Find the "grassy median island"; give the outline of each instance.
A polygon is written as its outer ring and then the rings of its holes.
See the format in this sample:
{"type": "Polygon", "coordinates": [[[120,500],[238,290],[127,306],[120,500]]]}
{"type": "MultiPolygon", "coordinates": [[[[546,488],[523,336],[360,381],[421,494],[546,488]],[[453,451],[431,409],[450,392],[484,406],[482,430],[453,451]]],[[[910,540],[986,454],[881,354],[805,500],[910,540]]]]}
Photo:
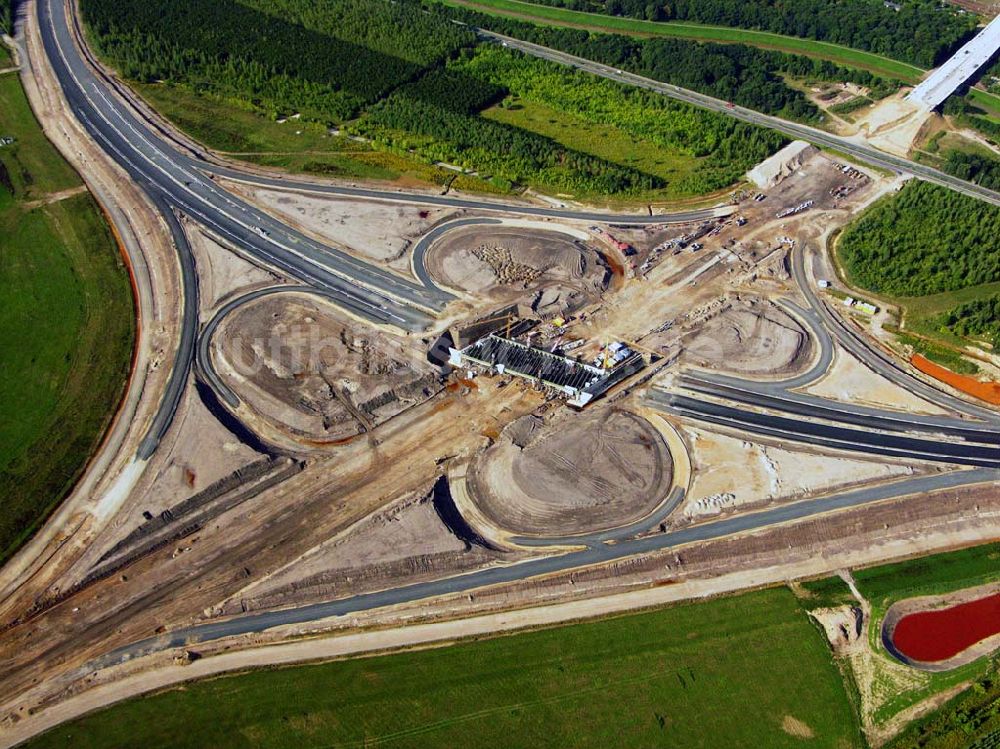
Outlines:
{"type": "Polygon", "coordinates": [[[425,650],[306,666],[254,671],[195,683],[121,704],[58,728],[27,745],[33,747],[215,747],[256,746],[305,748],[343,746],[434,747],[440,746],[707,747],[850,747],[862,744],[857,723],[825,639],[787,588],[773,589],[596,621],[425,650]]]}
{"type": "Polygon", "coordinates": [[[82,188],[82,181],[45,138],[33,116],[16,75],[0,75],[0,135],[16,138],[14,144],[0,147],[0,268],[4,281],[0,288],[0,483],[0,561],[10,556],[32,533],[71,488],[99,442],[117,406],[130,365],[134,333],[133,294],[115,241],[94,200],[82,188]]]}

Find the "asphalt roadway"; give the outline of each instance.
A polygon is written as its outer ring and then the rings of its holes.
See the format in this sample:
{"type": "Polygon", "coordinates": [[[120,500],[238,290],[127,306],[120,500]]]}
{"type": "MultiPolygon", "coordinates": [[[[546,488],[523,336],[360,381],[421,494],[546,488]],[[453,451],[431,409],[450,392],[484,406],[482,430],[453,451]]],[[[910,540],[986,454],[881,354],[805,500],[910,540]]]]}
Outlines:
{"type": "Polygon", "coordinates": [[[854,429],[833,424],[758,412],[653,389],[646,397],[647,404],[673,415],[689,418],[746,433],[753,433],[786,441],[798,442],[835,449],[891,457],[960,465],[1000,468],[1000,447],[949,440],[914,437],[903,434],[871,431],[873,427],[854,429]]]}
{"type": "Polygon", "coordinates": [[[890,411],[867,406],[839,402],[809,394],[789,392],[774,394],[757,390],[752,382],[735,379],[708,377],[697,374],[684,374],[679,380],[687,390],[760,408],[767,408],[808,418],[818,418],[887,431],[912,431],[945,435],[966,441],[1000,445],[1000,432],[988,425],[978,426],[973,422],[952,417],[914,414],[890,411]]]}
{"type": "Polygon", "coordinates": [[[888,355],[869,345],[837,315],[829,310],[817,293],[815,285],[808,276],[805,266],[805,253],[808,249],[804,246],[792,255],[792,272],[794,280],[806,298],[811,308],[821,319],[826,328],[843,348],[878,374],[900,387],[919,396],[932,403],[954,413],[970,416],[1000,428],[1000,414],[953,396],[923,381],[903,370],[888,355]]]}
{"type": "MultiPolygon", "coordinates": [[[[38,0],[38,16],[43,44],[72,110],[88,132],[162,208],[187,215],[249,255],[350,306],[370,320],[416,331],[425,329],[430,316],[449,300],[441,290],[412,282],[309,239],[218,187],[206,171],[255,183],[360,198],[398,201],[536,216],[617,223],[663,223],[669,221],[698,221],[718,214],[713,210],[654,216],[593,213],[438,196],[310,184],[254,176],[196,161],[176,150],[109,91],[110,85],[87,65],[75,44],[65,4],[56,0],[38,0]]],[[[258,632],[279,625],[299,623],[503,583],[731,535],[887,499],[1000,478],[1000,471],[979,469],[931,475],[789,504],[666,533],[590,546],[584,550],[313,605],[249,615],[197,625],[129,645],[101,659],[109,663],[153,651],[223,637],[258,632]]],[[[515,40],[507,40],[511,47],[644,88],[845,152],[874,165],[917,176],[1000,205],[1000,195],[864,145],[738,107],[707,97],[515,40]]],[[[193,355],[193,345],[185,344],[161,412],[169,419],[193,355]]],[[[185,289],[185,305],[195,300],[194,287],[185,289]]],[[[180,223],[170,223],[176,239],[180,223]]]]}
{"type": "Polygon", "coordinates": [[[290,177],[275,177],[243,171],[215,163],[192,160],[192,164],[208,173],[254,185],[351,198],[473,210],[480,212],[498,212],[524,216],[640,226],[697,222],[728,215],[735,212],[735,206],[723,206],[666,213],[622,213],[580,210],[563,207],[548,207],[493,200],[464,198],[407,191],[400,189],[395,191],[345,186],[326,183],[306,182],[290,177]]]}
{"type": "Polygon", "coordinates": [[[891,155],[865,143],[834,135],[812,127],[791,122],[702,94],[641,76],[545,47],[476,28],[481,37],[501,43],[535,57],[552,61],[607,78],[657,92],[665,96],[750,123],[773,129],[791,137],[836,150],[869,164],[898,173],[912,175],[996,205],[1000,205],[1000,193],[990,190],[904,158],[891,155]]]}
{"type": "Polygon", "coordinates": [[[324,619],[451,594],[470,592],[481,588],[659,551],[697,542],[703,542],[899,497],[973,484],[1000,480],[1000,471],[988,468],[929,475],[842,493],[817,499],[805,500],[682,529],[609,544],[593,545],[583,550],[484,569],[461,575],[287,609],[272,610],[191,626],[124,646],[87,664],[83,670],[95,670],[148,654],[222,638],[257,633],[279,626],[318,622],[324,619]]]}

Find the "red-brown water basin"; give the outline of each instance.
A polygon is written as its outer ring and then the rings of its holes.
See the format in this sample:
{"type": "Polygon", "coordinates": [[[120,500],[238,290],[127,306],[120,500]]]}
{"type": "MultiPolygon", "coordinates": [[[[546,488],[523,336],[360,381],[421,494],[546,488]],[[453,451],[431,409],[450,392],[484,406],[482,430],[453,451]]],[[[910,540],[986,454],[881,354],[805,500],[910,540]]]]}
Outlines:
{"type": "Polygon", "coordinates": [[[911,660],[930,663],[946,660],[956,656],[975,644],[1000,633],[1000,592],[946,608],[906,614],[897,622],[891,633],[892,646],[902,655],[911,660]]]}

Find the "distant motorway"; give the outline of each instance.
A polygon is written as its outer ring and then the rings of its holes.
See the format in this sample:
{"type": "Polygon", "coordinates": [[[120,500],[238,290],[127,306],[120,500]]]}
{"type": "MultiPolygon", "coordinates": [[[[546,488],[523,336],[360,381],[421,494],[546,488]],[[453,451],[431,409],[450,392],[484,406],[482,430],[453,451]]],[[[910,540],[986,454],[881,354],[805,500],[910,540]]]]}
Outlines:
{"type": "Polygon", "coordinates": [[[556,50],[477,28],[481,37],[495,41],[533,56],[562,64],[600,76],[656,92],[674,99],[729,116],[739,120],[776,130],[788,136],[839,151],[871,165],[902,174],[908,174],[996,205],[1000,205],[1000,192],[990,190],[905,158],[891,155],[863,142],[834,135],[815,128],[757,112],[710,96],[661,82],[556,50]]]}

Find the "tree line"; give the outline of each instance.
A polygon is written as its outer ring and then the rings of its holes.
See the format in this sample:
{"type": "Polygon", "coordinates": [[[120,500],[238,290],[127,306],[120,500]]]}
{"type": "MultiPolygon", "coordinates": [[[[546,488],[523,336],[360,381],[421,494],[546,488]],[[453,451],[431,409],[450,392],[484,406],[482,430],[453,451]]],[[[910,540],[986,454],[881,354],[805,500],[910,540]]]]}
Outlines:
{"type": "Polygon", "coordinates": [[[364,104],[375,101],[439,62],[460,47],[475,42],[470,31],[429,18],[411,4],[354,0],[319,0],[310,4],[297,0],[163,0],[123,3],[118,0],[82,0],[83,18],[98,51],[112,61],[126,77],[141,81],[170,80],[228,96],[236,96],[271,109],[327,113],[327,118],[338,121],[353,115],[364,104]],[[316,20],[320,10],[336,21],[336,33],[330,32],[331,19],[322,24],[316,20]],[[310,27],[296,22],[293,8],[301,8],[303,19],[312,22],[310,27]]]}
{"type": "Polygon", "coordinates": [[[561,191],[618,194],[643,192],[664,187],[661,179],[632,168],[569,149],[546,137],[518,128],[479,117],[476,108],[497,87],[483,83],[483,97],[466,96],[469,107],[465,111],[452,100],[451,91],[475,88],[465,75],[453,70],[433,70],[416,82],[402,87],[388,97],[369,107],[364,116],[351,125],[351,129],[392,150],[406,153],[412,150],[427,160],[445,162],[471,169],[503,186],[521,183],[541,184],[561,191]]]}
{"type": "Polygon", "coordinates": [[[816,122],[822,117],[820,110],[801,92],[786,84],[781,75],[821,80],[857,83],[884,94],[898,88],[898,82],[885,80],[868,72],[802,56],[736,44],[718,44],[666,38],[641,39],[618,34],[594,33],[578,29],[537,25],[505,17],[495,16],[464,8],[431,3],[426,9],[451,19],[552,48],[736,103],[758,111],[804,122],[816,122]]]}
{"type": "Polygon", "coordinates": [[[699,0],[528,0],[540,4],[657,21],[686,21],[729,27],[763,31],[833,43],[867,51],[926,68],[936,67],[970,36],[976,25],[976,17],[947,4],[931,0],[900,0],[890,3],[876,0],[699,0]]]}
{"type": "Polygon", "coordinates": [[[996,237],[1000,235],[1000,208],[936,185],[914,180],[907,183],[899,193],[878,203],[845,230],[838,245],[840,257],[852,281],[863,288],[895,296],[918,296],[956,290],[985,283],[1000,281],[1000,254],[996,250],[996,237]]]}
{"type": "Polygon", "coordinates": [[[944,315],[941,321],[943,326],[955,334],[962,337],[982,337],[989,341],[995,350],[1000,349],[1000,294],[995,294],[989,297],[973,300],[963,303],[944,315]]]}
{"type": "MultiPolygon", "coordinates": [[[[479,112],[505,98],[513,90],[578,117],[614,127],[704,161],[678,190],[691,194],[714,190],[736,181],[749,166],[774,152],[784,142],[780,135],[654,95],[478,42],[473,32],[445,13],[425,11],[419,0],[151,0],[141,3],[122,3],[117,0],[81,0],[84,21],[94,46],[127,78],[147,82],[166,81],[276,117],[298,112],[306,119],[345,127],[372,140],[377,148],[427,160],[453,163],[493,178],[498,185],[537,184],[567,192],[638,194],[666,187],[663,179],[637,168],[579,152],[534,132],[481,117],[479,112]]],[[[662,40],[649,44],[614,35],[572,34],[559,36],[563,45],[599,60],[627,61],[639,71],[805,121],[817,117],[817,109],[769,70],[839,72],[827,63],[746,48],[662,40]]]]}

